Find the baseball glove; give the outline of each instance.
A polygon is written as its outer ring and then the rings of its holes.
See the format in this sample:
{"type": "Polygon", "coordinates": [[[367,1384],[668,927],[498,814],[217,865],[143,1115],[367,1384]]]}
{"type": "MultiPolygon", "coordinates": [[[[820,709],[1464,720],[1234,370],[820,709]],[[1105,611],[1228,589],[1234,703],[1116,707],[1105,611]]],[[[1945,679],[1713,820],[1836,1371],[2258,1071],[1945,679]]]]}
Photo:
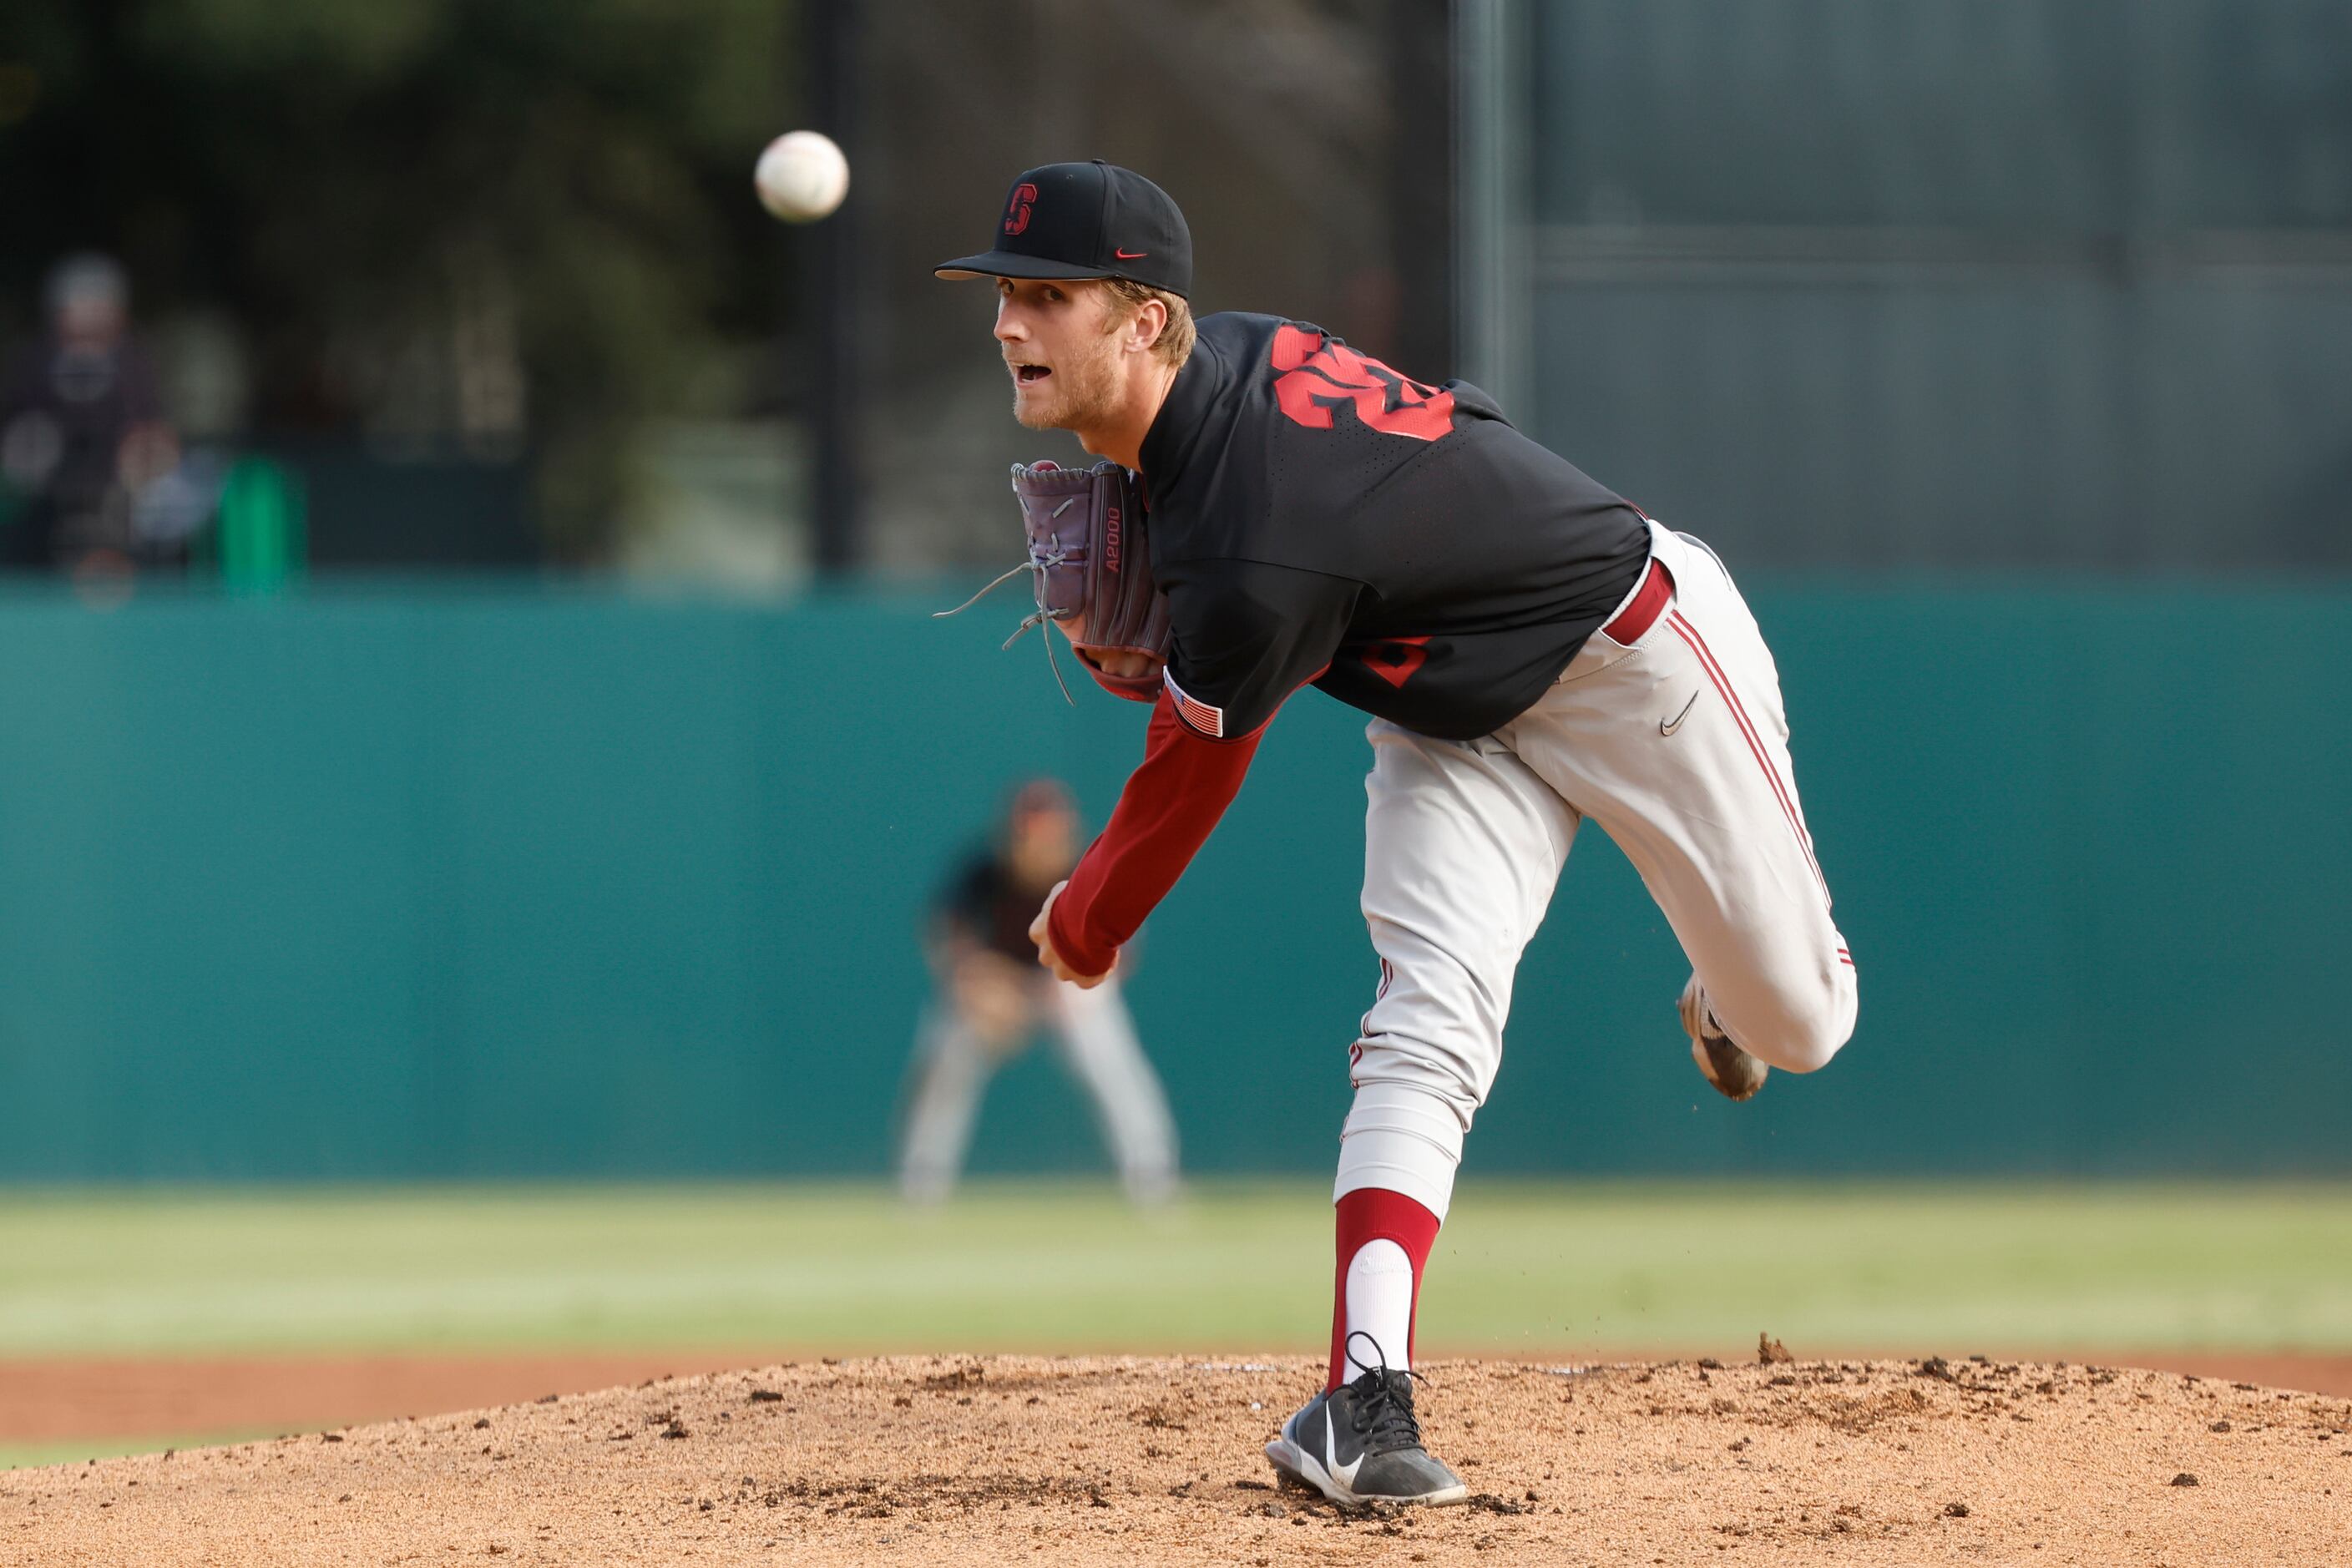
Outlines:
{"type": "MultiPolygon", "coordinates": [[[[1072,641],[1097,682],[1118,696],[1146,702],[1155,700],[1162,686],[1170,639],[1169,606],[1151,576],[1143,509],[1130,475],[1107,459],[1087,469],[1065,468],[1050,461],[1012,467],[1012,485],[1022,508],[1028,558],[944,616],[957,614],[1021,571],[1033,572],[1035,612],[1024,619],[1004,647],[1045,620],[1077,623],[1072,641]],[[1148,675],[1115,676],[1099,666],[1098,656],[1113,652],[1146,655],[1153,663],[1148,675]]],[[[1049,637],[1046,649],[1058,684],[1061,680],[1049,637]]]]}

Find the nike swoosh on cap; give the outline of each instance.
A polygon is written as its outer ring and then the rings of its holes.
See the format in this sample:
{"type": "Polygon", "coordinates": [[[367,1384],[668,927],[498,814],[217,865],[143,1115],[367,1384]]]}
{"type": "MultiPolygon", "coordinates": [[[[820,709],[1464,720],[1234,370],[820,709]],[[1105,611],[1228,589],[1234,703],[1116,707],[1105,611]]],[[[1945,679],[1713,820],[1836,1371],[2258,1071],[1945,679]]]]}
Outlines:
{"type": "Polygon", "coordinates": [[[1117,259],[1135,259],[1146,258],[1149,253],[1143,252],[1130,252],[1115,248],[1114,255],[1117,259]]]}

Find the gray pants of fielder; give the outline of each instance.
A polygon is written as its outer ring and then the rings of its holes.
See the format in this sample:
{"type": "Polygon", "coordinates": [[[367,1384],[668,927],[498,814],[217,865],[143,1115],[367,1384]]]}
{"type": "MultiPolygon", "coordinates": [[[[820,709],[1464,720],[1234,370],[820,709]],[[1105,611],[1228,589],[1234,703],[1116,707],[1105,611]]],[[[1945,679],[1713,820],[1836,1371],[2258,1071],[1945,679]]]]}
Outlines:
{"type": "MultiPolygon", "coordinates": [[[[1038,1018],[1052,1034],[1069,1072],[1090,1099],[1127,1193],[1138,1202],[1157,1202],[1170,1195],[1177,1176],[1177,1136],[1163,1089],[1140,1045],[1115,978],[1089,991],[1059,981],[1041,980],[1036,989],[1038,1018]]],[[[985,1089],[997,1067],[1019,1050],[993,1048],[959,1016],[949,999],[935,996],[920,1023],[911,1092],[899,1154],[900,1190],[913,1202],[938,1201],[950,1191],[960,1174],[985,1089]]]]}

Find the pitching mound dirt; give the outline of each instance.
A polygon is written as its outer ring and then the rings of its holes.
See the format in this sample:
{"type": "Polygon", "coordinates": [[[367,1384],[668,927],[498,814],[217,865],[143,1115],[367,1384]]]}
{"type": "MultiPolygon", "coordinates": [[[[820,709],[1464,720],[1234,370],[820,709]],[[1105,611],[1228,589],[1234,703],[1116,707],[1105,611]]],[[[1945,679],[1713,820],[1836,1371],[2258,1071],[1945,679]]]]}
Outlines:
{"type": "Polygon", "coordinates": [[[2315,1563],[2352,1561],[2352,1405],[2339,1399],[2126,1369],[1971,1362],[1691,1363],[1583,1369],[1468,1362],[1433,1364],[1422,1399],[1430,1445],[1472,1484],[1468,1507],[1343,1513],[1314,1496],[1276,1489],[1260,1446],[1320,1377],[1307,1362],[898,1359],[769,1368],[225,1448],[0,1474],[0,1563],[2315,1563]]]}

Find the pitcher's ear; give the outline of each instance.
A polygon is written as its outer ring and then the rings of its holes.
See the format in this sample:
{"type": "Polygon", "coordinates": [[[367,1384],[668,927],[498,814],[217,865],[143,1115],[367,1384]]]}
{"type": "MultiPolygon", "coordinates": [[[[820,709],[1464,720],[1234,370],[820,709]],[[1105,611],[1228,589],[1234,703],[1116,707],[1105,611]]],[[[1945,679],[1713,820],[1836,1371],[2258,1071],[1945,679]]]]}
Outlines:
{"type": "Polygon", "coordinates": [[[1126,346],[1131,352],[1150,352],[1168,327],[1168,310],[1163,300],[1153,298],[1145,300],[1136,309],[1129,323],[1126,346]]]}

